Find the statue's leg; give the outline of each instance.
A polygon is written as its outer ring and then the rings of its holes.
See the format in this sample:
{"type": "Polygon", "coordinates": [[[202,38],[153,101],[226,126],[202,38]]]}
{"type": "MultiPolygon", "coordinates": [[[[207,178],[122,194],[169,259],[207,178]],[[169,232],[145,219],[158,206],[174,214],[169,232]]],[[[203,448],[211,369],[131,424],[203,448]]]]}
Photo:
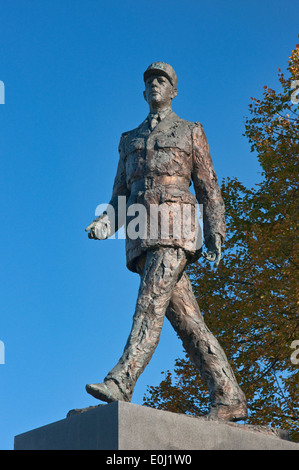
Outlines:
{"type": "Polygon", "coordinates": [[[145,265],[142,273],[141,280],[131,332],[122,355],[118,363],[108,374],[102,384],[91,384],[86,386],[87,391],[94,396],[104,401],[114,401],[119,400],[130,401],[133,393],[134,387],[138,378],[150,360],[159,341],[166,310],[168,306],[175,286],[186,265],[186,256],[182,249],[164,247],[149,251],[146,256],[145,265]]]}
{"type": "Polygon", "coordinates": [[[211,404],[211,408],[210,417],[229,420],[245,419],[247,413],[246,400],[244,395],[237,383],[235,377],[224,352],[218,341],[208,328],[205,323],[192,289],[190,281],[185,272],[180,278],[173,292],[166,316],[181,339],[184,347],[191,360],[198,369],[201,376],[209,388],[211,404]]]}

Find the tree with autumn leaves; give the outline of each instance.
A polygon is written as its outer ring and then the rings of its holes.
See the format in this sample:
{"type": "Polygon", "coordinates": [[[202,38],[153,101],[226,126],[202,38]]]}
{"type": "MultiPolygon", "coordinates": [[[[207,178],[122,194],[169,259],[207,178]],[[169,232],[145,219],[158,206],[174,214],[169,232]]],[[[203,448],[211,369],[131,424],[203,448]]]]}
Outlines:
{"type": "MultiPolygon", "coordinates": [[[[299,365],[292,358],[294,341],[299,340],[298,291],[298,238],[297,234],[298,212],[299,96],[299,44],[290,56],[286,76],[278,69],[280,92],[265,86],[262,100],[251,98],[252,102],[249,106],[250,116],[245,123],[245,134],[260,163],[263,181],[250,190],[235,178],[227,178],[222,184],[222,192],[226,207],[227,238],[223,247],[223,258],[217,269],[203,259],[187,268],[200,307],[208,326],[218,338],[232,365],[239,383],[247,398],[249,411],[248,424],[267,425],[290,430],[292,439],[299,442],[299,365]]],[[[209,402],[207,390],[198,373],[187,357],[176,360],[174,372],[166,371],[160,386],[148,388],[144,401],[144,405],[160,409],[195,415],[207,414],[209,402]]]]}

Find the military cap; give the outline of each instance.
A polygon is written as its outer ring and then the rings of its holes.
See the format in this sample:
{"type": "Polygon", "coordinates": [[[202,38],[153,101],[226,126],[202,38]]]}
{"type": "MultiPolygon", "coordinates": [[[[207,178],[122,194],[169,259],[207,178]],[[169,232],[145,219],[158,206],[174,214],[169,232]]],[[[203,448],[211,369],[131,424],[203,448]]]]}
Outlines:
{"type": "Polygon", "coordinates": [[[149,66],[144,73],[144,82],[151,75],[159,73],[160,74],[166,76],[172,85],[176,88],[177,86],[177,76],[174,70],[171,65],[168,64],[163,62],[155,62],[150,65],[149,66]]]}

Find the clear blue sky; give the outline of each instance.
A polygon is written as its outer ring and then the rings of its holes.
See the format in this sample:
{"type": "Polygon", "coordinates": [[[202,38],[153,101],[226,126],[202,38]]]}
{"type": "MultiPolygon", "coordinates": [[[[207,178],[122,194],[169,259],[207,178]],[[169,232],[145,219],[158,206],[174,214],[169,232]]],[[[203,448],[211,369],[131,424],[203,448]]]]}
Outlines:
{"type": "MultiPolygon", "coordinates": [[[[149,111],[142,95],[144,70],[152,61],[161,60],[172,64],[178,75],[178,97],[174,100],[173,109],[181,118],[202,123],[207,135],[218,178],[237,177],[249,187],[260,181],[258,164],[243,133],[251,96],[260,97],[265,84],[277,89],[277,68],[285,69],[291,51],[298,41],[298,2],[287,0],[216,1],[186,0],[12,0],[2,0],[0,4],[0,79],[5,83],[5,104],[0,106],[1,212],[1,298],[0,339],[5,343],[5,364],[0,365],[0,449],[12,449],[15,435],[63,418],[70,409],[100,403],[85,392],[85,383],[101,381],[119,358],[130,330],[140,278],[125,268],[124,240],[97,242],[88,239],[84,229],[93,218],[96,206],[109,201],[117,164],[120,133],[138,126],[149,111]]],[[[165,320],[161,341],[152,361],[139,380],[133,398],[134,403],[140,404],[147,385],[158,385],[162,370],[172,369],[175,358],[182,355],[181,343],[165,320]]]]}

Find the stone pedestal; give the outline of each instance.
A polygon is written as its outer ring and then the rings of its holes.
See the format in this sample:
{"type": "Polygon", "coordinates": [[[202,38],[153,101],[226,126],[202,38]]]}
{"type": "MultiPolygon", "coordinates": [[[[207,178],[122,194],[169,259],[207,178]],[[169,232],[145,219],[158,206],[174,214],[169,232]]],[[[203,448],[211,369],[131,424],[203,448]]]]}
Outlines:
{"type": "Polygon", "coordinates": [[[274,431],[269,428],[262,429],[243,425],[218,421],[210,421],[204,418],[197,418],[155,409],[124,402],[116,402],[109,404],[91,408],[83,412],[76,411],[70,412],[68,417],[61,420],[16,436],[14,450],[166,450],[170,451],[182,450],[299,450],[299,445],[276,436],[274,431]]]}

